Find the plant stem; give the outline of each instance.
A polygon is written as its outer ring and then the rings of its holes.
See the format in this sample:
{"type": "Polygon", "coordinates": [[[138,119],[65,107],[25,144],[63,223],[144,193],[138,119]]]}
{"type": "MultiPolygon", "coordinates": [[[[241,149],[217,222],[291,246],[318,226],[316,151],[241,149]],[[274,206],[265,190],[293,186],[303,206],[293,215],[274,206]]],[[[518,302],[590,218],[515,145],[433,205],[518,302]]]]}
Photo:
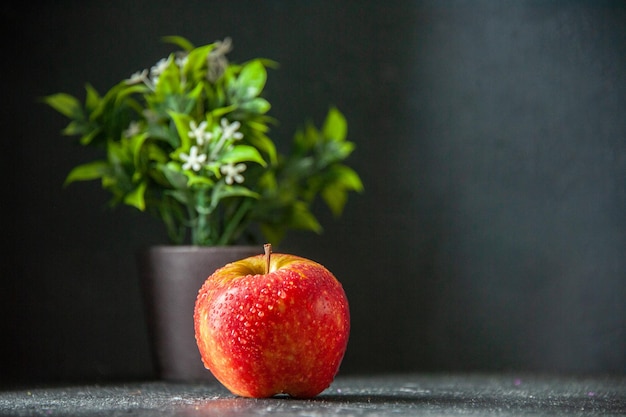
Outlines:
{"type": "Polygon", "coordinates": [[[252,199],[247,199],[241,203],[234,214],[235,215],[229,216],[232,218],[226,226],[219,241],[220,245],[228,245],[232,243],[238,237],[236,232],[240,229],[241,223],[245,216],[248,212],[252,205],[253,201],[252,199]]]}
{"type": "Polygon", "coordinates": [[[264,245],[265,255],[265,274],[268,274],[270,270],[270,263],[271,259],[272,247],[271,243],[268,243],[264,245]]]}

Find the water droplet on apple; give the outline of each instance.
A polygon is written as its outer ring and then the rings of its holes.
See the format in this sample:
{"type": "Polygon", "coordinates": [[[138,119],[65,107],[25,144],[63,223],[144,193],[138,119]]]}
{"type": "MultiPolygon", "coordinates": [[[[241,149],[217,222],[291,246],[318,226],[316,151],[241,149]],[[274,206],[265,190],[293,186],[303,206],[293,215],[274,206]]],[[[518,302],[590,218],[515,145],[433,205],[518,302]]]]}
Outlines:
{"type": "Polygon", "coordinates": [[[263,317],[264,316],[264,312],[260,310],[259,312],[258,310],[258,315],[259,317],[263,317]]]}
{"type": "Polygon", "coordinates": [[[269,311],[273,310],[274,306],[272,305],[268,305],[268,307],[267,307],[269,311]]]}
{"type": "Polygon", "coordinates": [[[277,294],[280,298],[285,299],[286,297],[286,293],[284,291],[280,290],[277,293],[277,294]]]}

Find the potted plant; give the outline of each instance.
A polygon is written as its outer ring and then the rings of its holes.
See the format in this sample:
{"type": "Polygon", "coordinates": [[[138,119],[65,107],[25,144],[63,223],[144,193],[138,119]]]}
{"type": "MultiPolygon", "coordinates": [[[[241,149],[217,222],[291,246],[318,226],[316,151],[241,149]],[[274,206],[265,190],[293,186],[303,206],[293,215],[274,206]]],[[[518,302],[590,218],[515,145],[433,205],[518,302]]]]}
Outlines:
{"type": "Polygon", "coordinates": [[[102,96],[88,83],[84,103],[71,95],[60,93],[44,97],[43,101],[70,120],[62,134],[77,138],[79,145],[101,149],[103,158],[77,166],[70,171],[65,182],[99,180],[103,188],[111,193],[111,206],[125,204],[156,216],[162,221],[170,241],[167,245],[152,248],[140,254],[140,272],[150,294],[161,299],[146,299],[153,341],[166,343],[165,352],[155,352],[160,376],[169,379],[200,379],[209,373],[202,368],[193,336],[192,315],[194,297],[205,278],[219,266],[260,251],[258,247],[244,246],[260,233],[265,241],[277,245],[289,230],[297,229],[321,232],[321,226],[311,210],[316,199],[321,198],[336,217],[341,214],[350,192],[363,190],[358,173],[344,163],[355,147],[347,138],[347,122],[338,109],[331,107],[320,129],[309,123],[295,133],[289,154],[280,154],[268,133],[275,120],[268,115],[271,105],[263,96],[268,68],[276,67],[273,61],[256,58],[239,65],[228,61],[227,55],[232,45],[230,39],[196,47],[184,38],[172,35],[164,40],[180,48],[148,69],[138,72],[116,84],[102,96]],[[165,307],[178,299],[184,306],[177,318],[166,316],[165,307]],[[171,284],[155,283],[157,272],[166,277],[171,284]],[[183,347],[174,346],[166,334],[174,331],[173,339],[182,342],[183,347]],[[192,280],[185,278],[184,266],[191,266],[192,280]],[[190,356],[191,365],[182,364],[190,356]],[[167,368],[173,360],[174,369],[167,368]],[[179,319],[189,323],[178,324],[179,319]]]}

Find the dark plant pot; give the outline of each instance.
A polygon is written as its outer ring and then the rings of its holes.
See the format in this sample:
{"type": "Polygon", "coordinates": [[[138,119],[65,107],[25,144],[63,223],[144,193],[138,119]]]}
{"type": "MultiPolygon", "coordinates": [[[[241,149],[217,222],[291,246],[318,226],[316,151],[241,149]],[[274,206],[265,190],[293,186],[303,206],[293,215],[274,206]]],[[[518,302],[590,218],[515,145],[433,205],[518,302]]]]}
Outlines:
{"type": "Polygon", "coordinates": [[[197,293],[206,279],[217,269],[231,262],[263,253],[263,246],[237,246],[215,247],[187,246],[154,246],[141,251],[138,255],[138,264],[146,311],[146,316],[150,338],[154,363],[159,378],[174,381],[215,381],[214,376],[203,366],[195,339],[193,315],[197,293]]]}

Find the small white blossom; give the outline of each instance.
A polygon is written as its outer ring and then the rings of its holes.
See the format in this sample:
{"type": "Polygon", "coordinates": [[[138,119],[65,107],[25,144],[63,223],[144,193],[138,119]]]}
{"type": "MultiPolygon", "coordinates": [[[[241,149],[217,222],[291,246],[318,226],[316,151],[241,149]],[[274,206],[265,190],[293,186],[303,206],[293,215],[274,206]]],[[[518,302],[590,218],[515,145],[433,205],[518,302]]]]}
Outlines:
{"type": "Polygon", "coordinates": [[[206,154],[202,154],[198,155],[198,149],[196,146],[192,146],[188,155],[184,153],[180,153],[180,158],[185,162],[182,167],[185,170],[190,169],[190,168],[197,172],[201,169],[203,163],[206,162],[207,157],[206,154]]]}
{"type": "Polygon", "coordinates": [[[133,137],[134,136],[140,133],[141,129],[141,124],[137,121],[131,121],[131,122],[126,130],[124,130],[123,135],[127,138],[133,137]]]}
{"type": "Polygon", "coordinates": [[[151,68],[150,73],[153,82],[155,85],[158,81],[159,76],[163,73],[170,63],[170,58],[168,57],[169,58],[164,58],[160,60],[151,68]]]}
{"type": "Polygon", "coordinates": [[[177,56],[175,60],[176,65],[180,68],[183,69],[188,61],[188,54],[186,54],[182,56],[177,56]]]}
{"type": "Polygon", "coordinates": [[[206,141],[208,142],[213,136],[211,132],[206,132],[207,122],[205,121],[201,122],[198,126],[194,120],[189,123],[190,130],[188,134],[189,138],[195,138],[198,145],[203,145],[206,141]]]}
{"type": "Polygon", "coordinates": [[[150,123],[155,123],[159,121],[159,117],[157,113],[150,109],[144,109],[142,112],[143,117],[150,123]]]}
{"type": "Polygon", "coordinates": [[[225,175],[225,180],[226,184],[231,185],[235,182],[238,183],[244,183],[244,177],[240,174],[246,170],[246,165],[243,163],[234,164],[230,163],[220,167],[221,173],[225,175]]]}
{"type": "Polygon", "coordinates": [[[223,74],[228,65],[228,60],[225,55],[232,50],[232,42],[230,38],[227,38],[223,41],[219,41],[215,42],[215,47],[209,54],[207,58],[207,65],[208,69],[207,74],[207,79],[214,84],[223,74]]]}
{"type": "Polygon", "coordinates": [[[130,78],[125,80],[126,84],[131,85],[140,84],[138,83],[146,82],[147,80],[148,71],[149,70],[145,69],[142,71],[138,71],[132,74],[130,78]]]}
{"type": "Polygon", "coordinates": [[[231,138],[238,140],[243,138],[243,134],[237,131],[241,125],[239,121],[236,121],[229,125],[227,118],[221,118],[221,124],[223,133],[222,134],[222,138],[225,140],[231,138]]]}

